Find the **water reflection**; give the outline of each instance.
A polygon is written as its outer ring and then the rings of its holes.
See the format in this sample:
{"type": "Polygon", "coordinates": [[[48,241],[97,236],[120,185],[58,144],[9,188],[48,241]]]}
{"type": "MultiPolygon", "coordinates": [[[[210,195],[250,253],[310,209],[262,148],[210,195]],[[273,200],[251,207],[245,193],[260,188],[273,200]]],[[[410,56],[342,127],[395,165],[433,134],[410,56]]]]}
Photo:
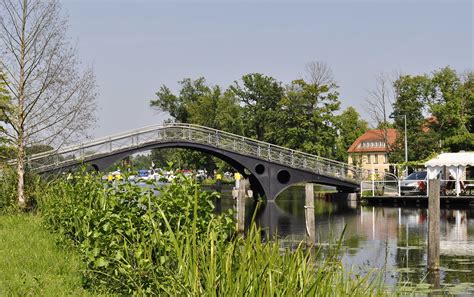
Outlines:
{"type": "MultiPolygon", "coordinates": [[[[428,216],[426,208],[414,207],[402,207],[363,206],[347,201],[335,202],[316,198],[315,205],[317,236],[319,244],[325,244],[340,236],[346,226],[343,240],[344,252],[342,258],[344,264],[359,273],[364,273],[376,268],[384,271],[385,281],[387,285],[416,286],[420,292],[427,288],[426,283],[434,284],[452,293],[474,294],[474,206],[462,208],[441,210],[440,233],[441,268],[439,274],[428,275],[426,271],[428,216]]],[[[248,225],[254,213],[257,222],[264,230],[267,237],[279,236],[281,238],[290,238],[294,240],[303,240],[305,236],[304,201],[304,187],[294,187],[285,192],[274,202],[270,202],[258,210],[252,201],[247,201],[246,212],[248,225]]],[[[222,209],[232,207],[233,201],[223,192],[222,209]]]]}

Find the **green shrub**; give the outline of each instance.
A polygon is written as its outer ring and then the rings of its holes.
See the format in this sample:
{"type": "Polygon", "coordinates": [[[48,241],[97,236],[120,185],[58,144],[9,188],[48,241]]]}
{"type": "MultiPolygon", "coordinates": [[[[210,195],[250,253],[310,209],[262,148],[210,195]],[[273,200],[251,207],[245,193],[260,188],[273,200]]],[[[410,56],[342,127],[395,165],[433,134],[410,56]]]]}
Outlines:
{"type": "MultiPolygon", "coordinates": [[[[16,173],[12,168],[8,167],[4,167],[0,172],[0,213],[9,213],[13,212],[18,211],[17,202],[17,177],[16,173]]],[[[39,176],[33,173],[27,172],[25,174],[25,196],[27,200],[27,210],[35,210],[36,202],[38,194],[42,195],[41,194],[42,182],[39,176]]]]}
{"type": "Polygon", "coordinates": [[[76,175],[73,180],[58,180],[50,182],[40,202],[40,208],[45,221],[65,239],[72,240],[79,248],[87,264],[86,277],[91,284],[113,288],[116,292],[126,294],[139,290],[156,290],[155,279],[164,280],[167,275],[176,269],[176,256],[169,245],[170,229],[166,226],[179,233],[192,227],[197,238],[211,228],[217,229],[221,241],[228,238],[233,225],[230,216],[226,215],[216,218],[213,213],[213,202],[216,194],[198,190],[198,185],[191,179],[178,175],[170,185],[159,188],[160,194],[156,195],[151,187],[141,187],[128,183],[105,184],[97,175],[76,175]],[[166,212],[166,221],[163,216],[166,212]]]}
{"type": "Polygon", "coordinates": [[[219,216],[214,215],[212,202],[216,194],[201,191],[195,181],[180,175],[169,185],[159,189],[158,195],[150,188],[143,188],[127,183],[106,184],[97,175],[81,174],[70,180],[57,180],[49,183],[39,203],[44,220],[66,240],[72,240],[78,248],[86,263],[85,276],[86,284],[96,289],[123,295],[222,296],[298,296],[302,295],[335,296],[341,295],[362,296],[375,295],[382,291],[371,276],[357,277],[345,273],[339,257],[338,246],[322,251],[307,250],[301,245],[295,250],[281,249],[278,241],[263,242],[258,227],[253,226],[245,237],[232,235],[233,221],[230,214],[219,216]]]}
{"type": "Polygon", "coordinates": [[[0,173],[0,212],[5,212],[9,210],[13,205],[15,205],[17,189],[17,183],[16,176],[13,171],[9,168],[5,166],[0,173]]]}

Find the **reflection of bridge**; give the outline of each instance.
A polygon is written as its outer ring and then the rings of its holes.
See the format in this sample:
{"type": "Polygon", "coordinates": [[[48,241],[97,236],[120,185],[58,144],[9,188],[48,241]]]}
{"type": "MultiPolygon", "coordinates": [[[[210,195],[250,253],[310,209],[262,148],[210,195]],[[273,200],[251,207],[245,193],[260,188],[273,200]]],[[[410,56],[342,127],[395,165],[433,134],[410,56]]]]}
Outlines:
{"type": "Polygon", "coordinates": [[[148,127],[87,142],[54,151],[47,152],[31,156],[28,160],[30,168],[40,173],[68,169],[79,164],[85,163],[91,165],[98,170],[104,170],[117,161],[131,154],[138,152],[156,148],[186,148],[204,152],[217,157],[227,162],[249,179],[253,189],[261,195],[265,195],[270,200],[274,200],[279,193],[289,186],[297,183],[310,182],[334,186],[341,190],[350,192],[357,191],[362,175],[361,168],[350,166],[341,162],[293,150],[229,133],[197,125],[175,123],[148,127]]]}

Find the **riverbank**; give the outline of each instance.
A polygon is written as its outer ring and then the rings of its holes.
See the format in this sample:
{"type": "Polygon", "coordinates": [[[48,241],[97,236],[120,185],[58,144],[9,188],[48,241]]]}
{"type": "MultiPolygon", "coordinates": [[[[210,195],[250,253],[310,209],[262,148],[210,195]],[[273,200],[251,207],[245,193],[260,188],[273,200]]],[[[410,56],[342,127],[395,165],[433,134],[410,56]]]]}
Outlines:
{"type": "Polygon", "coordinates": [[[57,245],[57,236],[45,230],[41,224],[41,218],[37,215],[21,214],[23,215],[0,215],[0,296],[91,296],[90,292],[82,288],[81,271],[84,267],[78,255],[74,252],[57,245]]]}

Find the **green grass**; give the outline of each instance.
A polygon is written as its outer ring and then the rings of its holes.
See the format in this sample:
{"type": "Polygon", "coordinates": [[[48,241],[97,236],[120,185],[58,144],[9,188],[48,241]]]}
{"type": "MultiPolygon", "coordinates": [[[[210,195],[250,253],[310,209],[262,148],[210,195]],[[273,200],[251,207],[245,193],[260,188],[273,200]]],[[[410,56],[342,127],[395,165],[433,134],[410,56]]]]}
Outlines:
{"type": "Polygon", "coordinates": [[[57,238],[44,229],[41,225],[41,217],[33,215],[1,215],[0,220],[0,296],[90,296],[91,294],[82,288],[81,279],[81,263],[77,254],[56,245],[57,238]]]}

